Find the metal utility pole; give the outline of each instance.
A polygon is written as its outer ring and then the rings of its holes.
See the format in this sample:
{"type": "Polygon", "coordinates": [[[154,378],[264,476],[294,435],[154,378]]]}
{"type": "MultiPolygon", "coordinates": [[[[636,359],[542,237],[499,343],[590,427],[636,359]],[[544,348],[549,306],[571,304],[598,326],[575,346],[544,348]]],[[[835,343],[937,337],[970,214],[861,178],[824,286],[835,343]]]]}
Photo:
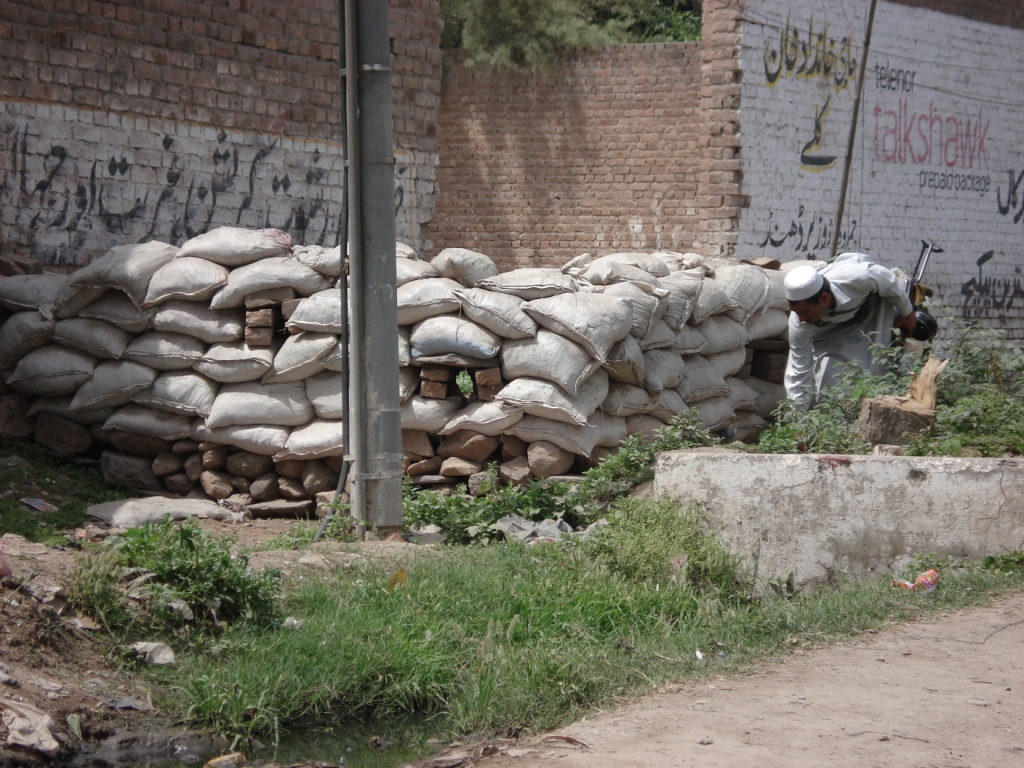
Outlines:
{"type": "Polygon", "coordinates": [[[876,9],[877,0],[871,0],[864,44],[850,128],[844,165],[835,225],[832,240],[830,258],[834,259],[837,255],[838,243],[845,209],[846,195],[848,185],[852,156],[862,94],[867,61],[876,9]]]}
{"type": "Polygon", "coordinates": [[[402,526],[401,429],[398,394],[398,378],[394,200],[394,172],[388,3],[377,0],[342,0],[340,44],[344,83],[348,207],[349,299],[350,306],[348,380],[352,412],[350,423],[352,516],[364,525],[386,532],[402,526]]]}

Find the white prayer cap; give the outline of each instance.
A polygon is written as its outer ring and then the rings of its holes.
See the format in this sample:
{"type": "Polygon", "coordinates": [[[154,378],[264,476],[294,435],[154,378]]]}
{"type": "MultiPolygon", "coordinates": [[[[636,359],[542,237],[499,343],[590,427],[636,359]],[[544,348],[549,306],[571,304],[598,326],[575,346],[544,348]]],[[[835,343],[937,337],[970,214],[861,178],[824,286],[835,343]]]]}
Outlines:
{"type": "Polygon", "coordinates": [[[812,266],[807,265],[794,268],[788,272],[784,280],[785,291],[787,300],[792,301],[801,301],[811,298],[820,291],[824,283],[823,276],[812,266]]]}

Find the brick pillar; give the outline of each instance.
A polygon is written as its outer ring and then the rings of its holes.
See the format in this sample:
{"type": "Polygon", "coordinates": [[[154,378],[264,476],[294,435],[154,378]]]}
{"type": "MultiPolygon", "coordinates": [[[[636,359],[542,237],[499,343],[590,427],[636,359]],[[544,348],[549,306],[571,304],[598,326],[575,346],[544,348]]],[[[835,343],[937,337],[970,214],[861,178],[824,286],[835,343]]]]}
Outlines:
{"type": "Polygon", "coordinates": [[[741,74],[741,34],[743,0],[705,0],[703,14],[703,37],[700,50],[701,66],[700,114],[702,120],[700,166],[697,183],[697,205],[700,217],[694,250],[714,262],[727,262],[736,259],[740,210],[747,205],[742,190],[740,116],[741,74]]]}

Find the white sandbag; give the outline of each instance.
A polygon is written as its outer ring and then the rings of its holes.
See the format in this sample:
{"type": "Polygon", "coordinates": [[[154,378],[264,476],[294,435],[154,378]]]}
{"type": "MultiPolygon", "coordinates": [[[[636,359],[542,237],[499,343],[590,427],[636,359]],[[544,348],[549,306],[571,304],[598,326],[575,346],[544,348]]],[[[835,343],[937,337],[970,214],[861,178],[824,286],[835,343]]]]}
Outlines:
{"type": "Polygon", "coordinates": [[[450,279],[438,277],[411,281],[399,286],[396,291],[397,305],[397,322],[399,326],[409,326],[433,316],[457,312],[462,305],[455,293],[463,287],[459,282],[450,279]]]}
{"type": "Polygon", "coordinates": [[[309,422],[314,416],[314,411],[305,392],[304,384],[300,382],[277,384],[263,384],[255,382],[244,382],[236,384],[226,384],[221,387],[215,399],[205,423],[209,429],[217,429],[229,426],[251,425],[296,426],[309,422]]]}
{"type": "Polygon", "coordinates": [[[42,413],[47,413],[61,417],[82,425],[87,426],[104,422],[114,412],[115,407],[84,410],[72,410],[71,405],[73,397],[69,395],[57,397],[38,397],[34,398],[26,414],[29,418],[42,413]]]}
{"type": "Polygon", "coordinates": [[[666,277],[660,279],[659,285],[669,293],[666,298],[667,306],[663,319],[671,328],[677,331],[687,322],[691,315],[702,286],[705,275],[704,268],[675,271],[666,277]]]}
{"type": "Polygon", "coordinates": [[[400,256],[396,258],[396,287],[403,285],[414,280],[429,279],[440,277],[437,271],[431,263],[417,259],[411,258],[404,258],[400,256]]]}
{"type": "Polygon", "coordinates": [[[724,395],[728,392],[728,387],[722,374],[701,355],[689,355],[684,358],[684,369],[682,381],[677,388],[678,393],[688,405],[692,406],[696,403],[703,400],[724,395]]]}
{"type": "Polygon", "coordinates": [[[500,293],[511,294],[528,301],[578,290],[578,281],[574,277],[564,274],[557,268],[527,267],[517,269],[478,281],[476,287],[482,288],[500,293]]]}
{"type": "Polygon", "coordinates": [[[424,398],[418,395],[414,395],[400,405],[401,429],[406,430],[421,430],[433,434],[438,434],[462,407],[462,397],[452,397],[445,399],[424,398]]]}
{"type": "Polygon", "coordinates": [[[761,433],[770,426],[769,422],[759,415],[751,411],[737,411],[735,415],[736,419],[728,428],[733,439],[746,443],[756,443],[761,433]]]}
{"type": "Polygon", "coordinates": [[[69,279],[67,275],[46,272],[38,274],[18,275],[0,277],[0,304],[13,312],[17,312],[42,309],[51,314],[69,279]]]}
{"type": "Polygon", "coordinates": [[[609,296],[624,298],[630,301],[633,312],[633,322],[631,333],[639,339],[643,339],[654,325],[661,319],[667,309],[667,292],[662,296],[658,296],[653,286],[641,283],[616,283],[605,287],[603,294],[609,296]]]}
{"type": "Polygon", "coordinates": [[[241,342],[212,344],[206,351],[192,366],[194,370],[215,381],[223,383],[235,383],[255,380],[261,378],[271,367],[273,363],[275,347],[250,347],[241,342]]]}
{"type": "Polygon", "coordinates": [[[526,414],[579,425],[586,424],[589,418],[602,403],[608,394],[609,386],[607,373],[599,369],[580,385],[577,395],[573,397],[568,396],[558,385],[546,380],[526,377],[519,378],[506,385],[496,396],[496,400],[521,409],[526,414]]]}
{"type": "Polygon", "coordinates": [[[276,257],[289,253],[292,246],[292,239],[287,233],[277,229],[263,229],[255,230],[226,226],[222,226],[191,238],[182,245],[178,253],[178,257],[198,257],[229,267],[241,266],[270,257],[276,257]]]}
{"type": "Polygon", "coordinates": [[[751,377],[745,382],[758,393],[757,401],[751,410],[764,418],[770,417],[780,404],[787,400],[787,396],[784,385],[771,382],[755,377],[751,377]]]}
{"type": "Polygon", "coordinates": [[[89,380],[81,385],[74,394],[70,408],[79,411],[118,407],[129,404],[133,396],[151,386],[157,376],[157,372],[151,368],[136,362],[122,360],[118,361],[105,361],[96,366],[89,380]]]}
{"type": "Polygon", "coordinates": [[[143,306],[150,306],[176,299],[186,301],[202,301],[211,297],[219,288],[227,283],[228,271],[226,267],[208,260],[194,257],[180,257],[174,259],[156,271],[150,279],[143,306]]]}
{"type": "Polygon", "coordinates": [[[96,358],[84,352],[67,348],[56,344],[47,344],[30,351],[19,360],[13,372],[5,381],[18,392],[38,396],[59,396],[72,394],[76,389],[89,380],[97,364],[96,358]]]}
{"type": "Polygon", "coordinates": [[[685,366],[682,357],[676,352],[672,350],[653,350],[644,352],[645,372],[643,387],[652,393],[657,394],[664,390],[676,388],[682,381],[685,366]]]}
{"type": "Polygon", "coordinates": [[[396,258],[400,258],[412,260],[419,260],[419,256],[413,247],[400,241],[396,241],[395,248],[396,258]]]}
{"type": "MultiPolygon", "coordinates": [[[[72,286],[69,282],[65,282],[64,287],[60,292],[53,306],[53,314],[58,319],[65,319],[79,316],[80,310],[100,298],[109,289],[104,287],[72,286]]],[[[120,294],[116,289],[110,289],[120,294]]]]}
{"type": "Polygon", "coordinates": [[[671,349],[675,346],[676,338],[676,333],[662,320],[653,324],[646,335],[640,341],[641,350],[645,351],[660,349],[671,349]]]}
{"type": "Polygon", "coordinates": [[[413,360],[432,356],[453,354],[485,359],[495,357],[501,348],[502,338],[498,335],[471,320],[463,319],[454,315],[441,315],[426,319],[414,325],[410,334],[411,356],[413,360]]]}
{"type": "MultiPolygon", "coordinates": [[[[411,350],[410,335],[411,329],[407,327],[398,328],[398,362],[399,366],[410,366],[412,361],[411,354],[411,350]]],[[[341,346],[339,343],[339,351],[341,346]]]]}
{"type": "Polygon", "coordinates": [[[179,251],[176,246],[157,241],[152,241],[145,243],[114,246],[101,257],[73,273],[68,280],[70,285],[121,289],[136,306],[141,306],[145,301],[151,277],[162,267],[171,261],[179,251]]]}
{"type": "Polygon", "coordinates": [[[211,444],[227,445],[249,452],[261,455],[273,456],[285,448],[290,432],[289,428],[279,426],[263,425],[253,426],[234,426],[217,429],[205,429],[201,434],[201,439],[211,444]]]}
{"type": "Polygon", "coordinates": [[[592,423],[578,425],[527,415],[506,431],[508,433],[529,443],[544,441],[550,442],[566,450],[579,455],[588,456],[605,436],[602,427],[592,423]]]}
{"type": "Polygon", "coordinates": [[[209,414],[217,394],[218,386],[215,382],[194,371],[172,371],[159,374],[150,387],[132,396],[131,400],[138,404],[162,411],[206,418],[209,414]]]}
{"type": "Polygon", "coordinates": [[[136,334],[141,333],[149,329],[154,310],[150,309],[144,310],[139,309],[127,295],[118,290],[106,290],[98,298],[79,310],[78,316],[102,320],[110,323],[130,333],[136,334]]]}
{"type": "Polygon", "coordinates": [[[710,432],[716,432],[728,427],[737,420],[728,396],[720,396],[700,401],[692,406],[699,418],[704,429],[710,432]]]}
{"type": "Polygon", "coordinates": [[[664,389],[658,395],[650,415],[658,419],[664,423],[668,423],[678,414],[688,409],[688,406],[680,394],[674,389],[664,389]]]}
{"type": "Polygon", "coordinates": [[[576,342],[588,350],[593,358],[604,364],[612,346],[630,334],[633,322],[633,307],[627,299],[598,293],[567,293],[527,302],[522,309],[541,326],[576,342]]]}
{"type": "MultiPolygon", "coordinates": [[[[403,366],[399,368],[399,402],[403,403],[415,394],[419,390],[420,378],[418,369],[403,366]]],[[[308,389],[308,380],[307,381],[307,391],[308,389]]]]}
{"type": "Polygon", "coordinates": [[[560,269],[563,273],[575,277],[581,277],[591,265],[594,260],[589,253],[584,253],[575,257],[560,267],[560,269]]]}
{"type": "Polygon", "coordinates": [[[655,406],[656,401],[646,389],[634,385],[619,383],[611,383],[606,397],[600,407],[601,411],[607,415],[623,417],[643,413],[650,413],[655,406]]]}
{"type": "Polygon", "coordinates": [[[177,370],[189,368],[203,357],[207,347],[201,340],[182,334],[151,331],[137,337],[126,347],[121,358],[146,365],[157,370],[177,370]]]}
{"type": "Polygon", "coordinates": [[[499,273],[497,267],[491,259],[484,254],[463,248],[445,248],[432,259],[430,263],[440,276],[454,280],[469,288],[475,287],[481,280],[497,276],[499,273]]]}
{"type": "Polygon", "coordinates": [[[338,278],[341,274],[342,269],[341,250],[340,246],[329,248],[318,245],[297,245],[292,248],[291,255],[301,263],[327,277],[338,278]]]}
{"type": "Polygon", "coordinates": [[[303,332],[288,337],[274,356],[272,366],[260,379],[265,383],[284,383],[300,381],[327,369],[322,359],[337,347],[338,337],[332,334],[303,332]]]}
{"type": "Polygon", "coordinates": [[[627,435],[641,434],[651,438],[655,438],[660,430],[664,427],[664,423],[661,419],[649,414],[639,414],[626,417],[625,422],[627,435]]]}
{"type": "Polygon", "coordinates": [[[748,334],[745,326],[727,314],[718,314],[707,318],[696,326],[707,340],[707,344],[700,354],[709,356],[728,351],[741,347],[745,347],[748,341],[748,334]]]}
{"type": "Polygon", "coordinates": [[[102,429],[106,431],[116,430],[154,437],[169,441],[189,438],[192,433],[192,416],[166,412],[136,404],[129,404],[117,409],[104,423],[102,429]]]}
{"type": "Polygon", "coordinates": [[[746,362],[746,349],[743,347],[714,354],[709,354],[705,353],[702,355],[715,370],[723,377],[733,376],[741,370],[746,362]]]}
{"type": "Polygon", "coordinates": [[[468,430],[488,436],[498,436],[523,418],[524,414],[521,408],[499,400],[489,401],[481,401],[477,400],[471,402],[453,416],[438,433],[442,435],[448,435],[463,430],[468,430]]]}
{"type": "Polygon", "coordinates": [[[714,278],[705,277],[702,284],[688,322],[698,324],[709,317],[736,309],[738,305],[723,291],[714,278]]]}
{"type": "Polygon", "coordinates": [[[12,315],[0,326],[0,370],[6,369],[14,365],[28,352],[44,345],[49,341],[54,325],[54,320],[45,318],[38,310],[25,310],[12,315]]]}
{"type": "Polygon", "coordinates": [[[688,323],[684,323],[678,328],[672,349],[683,355],[687,355],[698,354],[704,351],[708,344],[707,340],[697,326],[688,323]]]}
{"type": "Polygon", "coordinates": [[[336,372],[322,372],[305,380],[305,391],[317,417],[323,419],[338,420],[343,418],[342,396],[343,392],[343,377],[336,372]]]}
{"type": "MultiPolygon", "coordinates": [[[[763,307],[766,309],[777,309],[789,312],[789,304],[786,295],[784,283],[786,271],[781,270],[766,270],[766,275],[769,283],[763,307]]],[[[797,264],[820,263],[818,262],[793,262],[797,264]]]]}
{"type": "Polygon", "coordinates": [[[669,274],[670,270],[666,262],[655,253],[629,251],[609,254],[592,259],[591,267],[603,265],[607,263],[622,264],[638,268],[656,278],[663,278],[669,274]]]}
{"type": "Polygon", "coordinates": [[[276,256],[233,269],[229,274],[227,283],[215,293],[210,303],[212,309],[224,309],[242,306],[247,296],[253,293],[273,289],[290,287],[300,296],[308,296],[331,287],[331,281],[319,273],[291,257],[276,256]]]}
{"type": "Polygon", "coordinates": [[[628,435],[626,424],[626,417],[608,415],[598,410],[590,418],[590,425],[598,429],[598,437],[596,441],[596,446],[606,448],[617,448],[628,435]]]}
{"type": "Polygon", "coordinates": [[[747,320],[746,327],[749,341],[774,338],[788,338],[789,311],[767,307],[755,313],[747,320]]]}
{"type": "Polygon", "coordinates": [[[537,333],[537,323],[523,311],[525,300],[513,295],[495,292],[479,288],[455,290],[454,294],[461,303],[462,311],[466,317],[505,339],[516,339],[532,337],[537,333]]]}
{"type": "Polygon", "coordinates": [[[92,318],[77,317],[58,321],[53,328],[52,337],[54,342],[76,349],[84,351],[100,359],[120,359],[132,340],[132,334],[108,322],[92,318]]]}
{"type": "Polygon", "coordinates": [[[759,398],[759,393],[744,380],[734,377],[726,377],[725,380],[729,390],[727,397],[734,411],[751,411],[756,408],[759,398]]]}
{"type": "Polygon", "coordinates": [[[616,343],[609,351],[604,366],[609,375],[610,381],[631,384],[637,386],[642,386],[645,372],[645,364],[642,350],[639,340],[630,333],[623,339],[616,343]]]}
{"type": "Polygon", "coordinates": [[[191,302],[170,301],[159,306],[152,316],[152,326],[155,331],[183,334],[194,337],[209,344],[236,341],[244,337],[245,321],[245,309],[213,310],[204,305],[191,302]]]}
{"type": "Polygon", "coordinates": [[[644,283],[654,286],[658,286],[658,278],[642,268],[631,264],[613,260],[603,257],[594,260],[589,268],[584,271],[582,278],[596,285],[608,285],[621,282],[644,283]]]}
{"type": "Polygon", "coordinates": [[[292,430],[283,449],[274,454],[275,460],[310,460],[332,456],[342,456],[344,452],[344,432],[343,423],[339,421],[318,420],[292,430]]]}
{"type": "Polygon", "coordinates": [[[316,333],[323,333],[340,334],[342,330],[342,300],[340,288],[330,288],[316,293],[300,301],[285,324],[289,332],[294,333],[304,331],[316,333]]]}
{"type": "Polygon", "coordinates": [[[751,315],[762,308],[767,297],[769,289],[769,281],[765,270],[758,266],[746,264],[737,264],[719,268],[716,273],[715,280],[718,285],[737,306],[727,314],[733,319],[745,324],[751,315]]]}
{"type": "Polygon", "coordinates": [[[600,366],[600,362],[592,358],[584,348],[572,341],[545,329],[538,329],[536,337],[506,341],[502,346],[501,355],[502,376],[506,382],[521,377],[541,378],[558,384],[571,396],[576,396],[580,385],[600,366]]]}

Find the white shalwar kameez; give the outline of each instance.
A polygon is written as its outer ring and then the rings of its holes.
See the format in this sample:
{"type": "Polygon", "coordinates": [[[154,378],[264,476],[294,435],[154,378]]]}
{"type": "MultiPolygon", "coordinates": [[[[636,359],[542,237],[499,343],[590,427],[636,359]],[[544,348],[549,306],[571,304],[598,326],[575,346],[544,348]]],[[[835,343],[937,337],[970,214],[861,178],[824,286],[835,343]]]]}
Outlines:
{"type": "Polygon", "coordinates": [[[828,281],[836,303],[817,324],[801,322],[796,313],[790,313],[789,324],[790,351],[784,379],[787,396],[798,407],[808,409],[822,388],[836,382],[845,364],[852,363],[873,374],[881,374],[887,370],[885,361],[873,353],[872,346],[888,347],[892,343],[894,320],[912,313],[913,307],[906,290],[906,282],[890,270],[872,262],[868,255],[860,253],[843,253],[819,271],[828,281]]]}

